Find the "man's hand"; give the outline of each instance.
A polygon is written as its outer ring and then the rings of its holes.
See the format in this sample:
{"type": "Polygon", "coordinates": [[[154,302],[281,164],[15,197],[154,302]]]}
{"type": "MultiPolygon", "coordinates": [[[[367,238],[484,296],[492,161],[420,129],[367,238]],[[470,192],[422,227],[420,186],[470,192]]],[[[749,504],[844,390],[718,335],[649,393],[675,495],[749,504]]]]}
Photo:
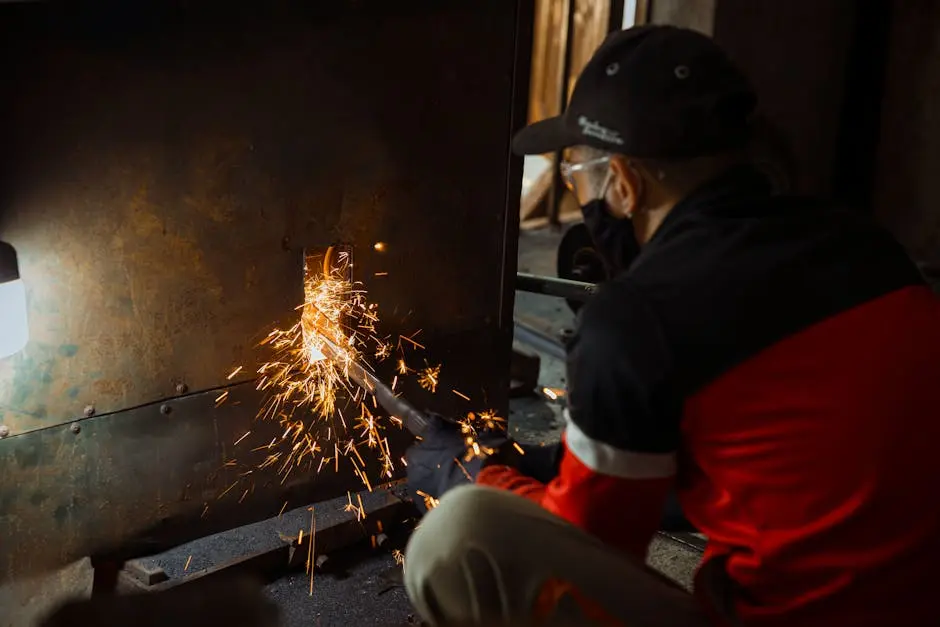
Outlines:
{"type": "Polygon", "coordinates": [[[495,452],[483,460],[482,467],[497,466],[508,466],[514,468],[524,475],[545,484],[549,483],[558,473],[562,450],[560,443],[547,445],[529,444],[521,444],[511,439],[507,439],[504,443],[497,447],[495,452]]]}
{"type": "MultiPolygon", "coordinates": [[[[468,450],[468,444],[458,425],[436,414],[428,414],[431,424],[419,442],[409,448],[405,455],[407,466],[407,478],[409,490],[418,508],[424,511],[430,499],[439,499],[448,490],[459,485],[473,483],[482,466],[483,459],[479,457],[465,460],[468,450]]],[[[506,440],[505,436],[494,434],[482,434],[477,439],[480,446],[496,448],[503,444],[506,440]]]]}
{"type": "Polygon", "coordinates": [[[493,451],[488,455],[467,459],[468,447],[467,437],[456,423],[436,414],[428,414],[431,424],[420,441],[408,449],[405,456],[407,465],[407,479],[409,491],[419,510],[425,511],[430,503],[441,498],[446,491],[454,487],[475,482],[481,469],[488,466],[510,466],[525,475],[543,483],[548,483],[557,475],[561,451],[560,444],[544,446],[519,444],[503,433],[484,432],[477,435],[476,441],[483,449],[493,451]]]}

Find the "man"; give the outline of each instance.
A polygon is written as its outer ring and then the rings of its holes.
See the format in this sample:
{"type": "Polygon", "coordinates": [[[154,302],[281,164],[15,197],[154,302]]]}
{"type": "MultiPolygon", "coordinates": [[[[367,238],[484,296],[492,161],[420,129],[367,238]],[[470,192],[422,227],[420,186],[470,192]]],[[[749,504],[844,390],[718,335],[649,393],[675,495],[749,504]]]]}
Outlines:
{"type": "MultiPolygon", "coordinates": [[[[743,152],[755,99],[748,83],[711,39],[672,27],[639,27],[610,36],[583,70],[565,115],[524,128],[513,143],[519,153],[541,153],[570,147],[563,172],[588,214],[600,208],[629,221],[643,250],[627,271],[603,286],[583,310],[568,356],[569,415],[557,474],[545,484],[527,475],[506,446],[482,465],[476,485],[453,488],[423,520],[406,551],[406,586],[419,612],[432,624],[526,624],[552,614],[573,624],[798,626],[901,627],[940,624],[932,573],[940,557],[940,507],[923,508],[924,497],[940,494],[940,418],[933,389],[940,377],[940,305],[902,249],[889,236],[860,216],[812,200],[772,195],[767,181],[747,164],[743,152]],[[646,570],[642,563],[668,493],[676,489],[686,515],[709,539],[692,598],[646,570]]],[[[409,453],[417,461],[426,449],[450,441],[443,435],[409,453]]]]}

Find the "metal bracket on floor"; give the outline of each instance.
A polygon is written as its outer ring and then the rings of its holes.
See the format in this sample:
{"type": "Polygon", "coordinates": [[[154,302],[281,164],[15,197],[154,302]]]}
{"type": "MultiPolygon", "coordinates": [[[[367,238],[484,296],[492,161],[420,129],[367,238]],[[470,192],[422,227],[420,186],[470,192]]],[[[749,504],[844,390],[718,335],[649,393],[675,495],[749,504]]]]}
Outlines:
{"type": "Polygon", "coordinates": [[[317,569],[324,568],[330,554],[349,548],[370,538],[380,537],[387,531],[418,515],[413,504],[399,497],[389,490],[377,490],[385,493],[385,497],[379,505],[368,508],[363,512],[352,512],[348,520],[316,529],[312,537],[308,533],[289,538],[282,536],[284,544],[274,548],[251,553],[179,578],[170,579],[162,569],[145,567],[137,561],[128,562],[120,572],[121,582],[134,589],[152,592],[156,592],[199,581],[245,574],[266,583],[273,582],[290,573],[310,568],[310,563],[317,569]]]}

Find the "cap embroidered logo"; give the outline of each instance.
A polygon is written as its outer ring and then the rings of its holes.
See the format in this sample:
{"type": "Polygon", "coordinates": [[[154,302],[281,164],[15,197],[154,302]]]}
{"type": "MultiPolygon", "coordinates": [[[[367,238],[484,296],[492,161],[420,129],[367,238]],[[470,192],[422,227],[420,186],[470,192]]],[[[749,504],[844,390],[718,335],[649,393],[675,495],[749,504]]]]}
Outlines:
{"type": "Polygon", "coordinates": [[[674,26],[646,24],[610,34],[583,69],[572,92],[569,105],[561,115],[540,121],[521,130],[513,140],[513,150],[518,154],[545,154],[579,145],[589,145],[599,149],[653,159],[687,159],[737,149],[746,143],[750,117],[756,106],[756,95],[748,79],[715,42],[700,32],[674,26]]]}
{"type": "Polygon", "coordinates": [[[582,135],[595,138],[610,144],[622,145],[624,142],[617,131],[602,126],[599,122],[590,120],[584,116],[580,116],[578,120],[582,135]]]}

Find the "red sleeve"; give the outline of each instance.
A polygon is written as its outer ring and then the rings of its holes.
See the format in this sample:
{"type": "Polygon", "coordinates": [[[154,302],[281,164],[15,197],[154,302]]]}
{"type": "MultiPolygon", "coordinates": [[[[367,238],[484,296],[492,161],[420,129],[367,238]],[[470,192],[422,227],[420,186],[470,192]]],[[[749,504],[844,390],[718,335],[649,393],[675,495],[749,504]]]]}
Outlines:
{"type": "Polygon", "coordinates": [[[644,559],[653,535],[658,529],[666,499],[673,484],[673,477],[629,479],[606,474],[594,470],[571,453],[566,441],[558,476],[546,485],[525,476],[509,466],[492,466],[483,469],[477,479],[477,483],[508,490],[537,502],[549,511],[599,538],[609,544],[644,559]]]}
{"type": "Polygon", "coordinates": [[[499,465],[484,467],[477,476],[476,483],[510,491],[541,504],[545,495],[546,485],[523,474],[511,466],[499,465]]]}

